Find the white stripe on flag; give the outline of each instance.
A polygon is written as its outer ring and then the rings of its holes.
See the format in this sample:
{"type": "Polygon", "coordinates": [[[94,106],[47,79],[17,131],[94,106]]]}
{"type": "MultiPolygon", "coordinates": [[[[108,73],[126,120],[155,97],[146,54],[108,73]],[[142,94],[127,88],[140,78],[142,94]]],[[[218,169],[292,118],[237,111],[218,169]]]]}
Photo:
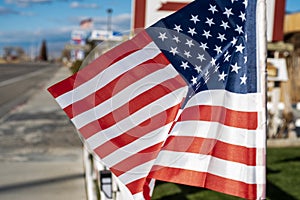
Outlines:
{"type": "Polygon", "coordinates": [[[211,139],[216,139],[223,142],[234,145],[243,146],[250,148],[264,148],[263,144],[259,143],[258,142],[256,137],[252,137],[255,135],[262,135],[262,130],[249,130],[238,128],[228,126],[221,124],[217,122],[195,121],[183,121],[181,122],[177,122],[172,131],[170,135],[177,136],[177,135],[184,136],[197,137],[211,139]]]}
{"type": "Polygon", "coordinates": [[[154,160],[152,160],[141,164],[134,168],[133,168],[125,173],[119,176],[118,178],[126,185],[139,179],[144,178],[145,178],[152,167],[154,162],[154,160]]]}
{"type": "Polygon", "coordinates": [[[190,170],[200,172],[206,172],[229,179],[243,182],[249,184],[265,184],[265,180],[263,175],[265,172],[264,166],[247,166],[247,165],[229,161],[213,157],[209,155],[205,155],[192,153],[182,152],[174,152],[170,151],[162,150],[155,161],[154,165],[168,167],[176,168],[186,170],[190,170]],[[253,174],[257,174],[257,176],[253,176],[253,174]]]}
{"type": "Polygon", "coordinates": [[[134,194],[133,197],[134,200],[143,200],[144,199],[143,192],[139,192],[139,193],[134,194]]]}
{"type": "Polygon", "coordinates": [[[204,91],[200,92],[195,95],[190,99],[185,107],[186,108],[191,107],[197,105],[208,105],[221,106],[229,109],[234,110],[249,112],[256,112],[260,111],[265,108],[261,107],[261,105],[263,105],[261,101],[262,99],[262,94],[258,93],[254,93],[242,94],[234,93],[224,90],[210,90],[208,91],[204,91]]]}

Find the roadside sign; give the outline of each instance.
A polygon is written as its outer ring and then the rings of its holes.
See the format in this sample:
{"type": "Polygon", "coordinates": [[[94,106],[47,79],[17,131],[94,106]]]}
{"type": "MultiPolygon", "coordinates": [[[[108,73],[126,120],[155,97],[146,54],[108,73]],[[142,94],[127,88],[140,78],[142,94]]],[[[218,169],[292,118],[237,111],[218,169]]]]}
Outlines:
{"type": "Polygon", "coordinates": [[[268,65],[268,81],[286,81],[288,80],[288,76],[287,69],[286,60],[282,58],[276,59],[278,58],[269,58],[267,59],[268,65]]]}

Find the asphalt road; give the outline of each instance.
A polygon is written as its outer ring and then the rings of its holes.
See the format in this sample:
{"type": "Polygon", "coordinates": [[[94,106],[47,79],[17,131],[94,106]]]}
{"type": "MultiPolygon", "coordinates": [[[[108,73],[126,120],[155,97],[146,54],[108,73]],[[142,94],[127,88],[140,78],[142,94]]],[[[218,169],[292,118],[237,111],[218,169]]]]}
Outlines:
{"type": "Polygon", "coordinates": [[[19,104],[25,101],[33,94],[35,90],[41,87],[45,82],[47,80],[58,70],[58,66],[54,64],[36,63],[24,63],[20,64],[0,64],[0,92],[1,96],[0,101],[0,117],[2,116],[19,104]]]}
{"type": "Polygon", "coordinates": [[[0,83],[1,105],[1,112],[8,111],[2,116],[0,116],[0,200],[65,200],[69,199],[76,200],[85,200],[86,198],[82,152],[82,144],[74,127],[63,111],[54,100],[46,89],[51,85],[65,78],[70,75],[69,69],[49,64],[37,64],[29,65],[26,64],[22,65],[16,65],[0,66],[1,79],[0,83]],[[23,100],[22,105],[16,102],[23,100]]]}

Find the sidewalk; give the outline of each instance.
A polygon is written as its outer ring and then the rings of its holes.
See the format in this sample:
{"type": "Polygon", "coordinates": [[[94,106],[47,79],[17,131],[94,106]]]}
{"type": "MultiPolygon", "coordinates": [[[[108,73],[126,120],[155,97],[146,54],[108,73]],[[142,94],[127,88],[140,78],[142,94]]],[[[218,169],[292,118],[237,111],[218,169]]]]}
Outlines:
{"type": "Polygon", "coordinates": [[[51,96],[46,90],[47,87],[69,76],[71,72],[66,68],[60,67],[44,87],[36,91],[32,97],[25,104],[18,107],[10,113],[0,120],[0,199],[3,200],[64,200],[68,199],[77,200],[82,200],[86,199],[83,162],[82,157],[82,144],[73,125],[51,96]]]}

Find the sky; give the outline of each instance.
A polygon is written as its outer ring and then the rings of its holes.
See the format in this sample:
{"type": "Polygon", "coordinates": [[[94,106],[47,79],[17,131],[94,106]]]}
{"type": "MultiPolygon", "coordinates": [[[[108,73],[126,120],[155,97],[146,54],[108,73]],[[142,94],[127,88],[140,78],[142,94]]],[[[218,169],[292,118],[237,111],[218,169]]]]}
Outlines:
{"type": "Polygon", "coordinates": [[[49,56],[54,57],[60,56],[61,52],[65,45],[70,41],[71,31],[79,28],[80,21],[85,19],[92,18],[94,23],[94,29],[107,29],[107,9],[112,9],[112,30],[123,32],[128,32],[130,28],[131,12],[131,0],[0,0],[0,57],[3,52],[3,46],[21,46],[27,53],[38,52],[41,46],[42,40],[46,40],[47,47],[49,56]]]}
{"type": "MultiPolygon", "coordinates": [[[[70,40],[71,31],[79,28],[80,21],[88,18],[92,18],[94,23],[94,29],[102,29],[106,30],[107,26],[107,9],[112,9],[112,30],[123,32],[128,32],[130,29],[132,6],[131,5],[132,0],[0,0],[0,57],[3,53],[3,46],[21,46],[27,54],[37,54],[41,46],[42,40],[46,40],[47,44],[48,53],[50,57],[59,57],[63,48],[70,40]]],[[[287,0],[286,12],[293,12],[300,11],[300,0],[287,0]]]]}

